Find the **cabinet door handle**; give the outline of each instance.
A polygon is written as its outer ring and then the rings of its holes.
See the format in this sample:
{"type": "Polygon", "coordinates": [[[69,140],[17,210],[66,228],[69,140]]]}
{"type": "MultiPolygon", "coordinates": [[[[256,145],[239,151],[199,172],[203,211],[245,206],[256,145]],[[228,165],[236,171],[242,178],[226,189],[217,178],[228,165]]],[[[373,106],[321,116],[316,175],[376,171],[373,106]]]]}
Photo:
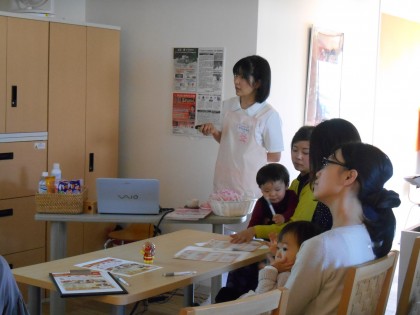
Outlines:
{"type": "Polygon", "coordinates": [[[7,152],[1,153],[0,151],[0,160],[11,160],[15,157],[14,156],[13,152],[7,152]]]}
{"type": "Polygon", "coordinates": [[[90,153],[89,156],[89,172],[93,172],[94,170],[94,153],[90,153]]]}
{"type": "Polygon", "coordinates": [[[9,208],[7,209],[0,209],[0,217],[13,216],[13,208],[9,208]]]}
{"type": "Polygon", "coordinates": [[[17,87],[18,86],[14,85],[13,84],[12,89],[11,107],[17,107],[17,87]]]}

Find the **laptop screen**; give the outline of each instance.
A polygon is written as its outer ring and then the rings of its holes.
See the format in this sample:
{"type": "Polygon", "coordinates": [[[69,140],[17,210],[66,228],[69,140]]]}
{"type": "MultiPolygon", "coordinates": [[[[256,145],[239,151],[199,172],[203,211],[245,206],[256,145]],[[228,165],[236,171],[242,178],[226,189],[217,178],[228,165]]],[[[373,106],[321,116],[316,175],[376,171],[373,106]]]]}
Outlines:
{"type": "Polygon", "coordinates": [[[120,178],[97,178],[96,181],[98,213],[121,214],[159,214],[159,180],[155,179],[142,179],[120,178]]]}

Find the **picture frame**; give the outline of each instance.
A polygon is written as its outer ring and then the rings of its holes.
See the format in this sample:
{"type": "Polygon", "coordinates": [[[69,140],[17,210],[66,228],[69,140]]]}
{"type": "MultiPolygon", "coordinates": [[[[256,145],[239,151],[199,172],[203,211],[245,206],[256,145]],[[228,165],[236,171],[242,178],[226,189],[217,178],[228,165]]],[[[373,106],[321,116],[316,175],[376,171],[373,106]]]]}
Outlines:
{"type": "Polygon", "coordinates": [[[327,30],[312,26],[310,38],[309,53],[307,85],[305,111],[305,125],[316,125],[324,120],[340,116],[341,86],[342,68],[344,37],[344,33],[327,30]]]}

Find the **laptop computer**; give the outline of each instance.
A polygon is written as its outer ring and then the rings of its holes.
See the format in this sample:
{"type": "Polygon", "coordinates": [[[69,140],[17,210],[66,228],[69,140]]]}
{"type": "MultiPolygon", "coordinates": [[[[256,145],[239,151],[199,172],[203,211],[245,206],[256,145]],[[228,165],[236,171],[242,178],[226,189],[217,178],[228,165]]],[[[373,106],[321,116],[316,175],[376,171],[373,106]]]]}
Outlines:
{"type": "Polygon", "coordinates": [[[103,214],[158,214],[160,209],[159,204],[159,180],[155,179],[142,179],[120,178],[97,178],[96,181],[97,199],[98,213],[103,214]]]}

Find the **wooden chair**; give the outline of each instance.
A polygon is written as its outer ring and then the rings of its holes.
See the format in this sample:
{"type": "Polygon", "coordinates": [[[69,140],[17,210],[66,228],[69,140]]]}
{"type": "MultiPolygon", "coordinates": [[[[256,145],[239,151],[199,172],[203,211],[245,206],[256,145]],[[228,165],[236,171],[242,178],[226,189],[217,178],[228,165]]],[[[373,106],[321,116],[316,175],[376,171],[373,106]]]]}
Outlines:
{"type": "Polygon", "coordinates": [[[414,242],[413,247],[402,288],[397,308],[397,315],[420,314],[420,237],[417,237],[414,242]]]}
{"type": "Polygon", "coordinates": [[[108,240],[105,242],[104,247],[105,249],[111,245],[120,245],[153,237],[154,232],[154,228],[153,224],[139,223],[134,224],[129,224],[126,228],[119,230],[115,230],[108,233],[108,240]]]}
{"type": "Polygon", "coordinates": [[[277,289],[264,293],[232,301],[215,304],[206,305],[194,307],[185,307],[180,310],[179,315],[213,315],[217,314],[232,315],[254,315],[267,312],[272,315],[278,315],[285,314],[288,298],[289,291],[285,288],[277,289]]]}
{"type": "Polygon", "coordinates": [[[392,250],[388,255],[379,259],[352,267],[348,269],[345,279],[342,297],[338,309],[338,315],[344,315],[352,314],[357,315],[371,315],[369,314],[381,315],[385,314],[386,307],[399,254],[398,250],[392,250]]]}

